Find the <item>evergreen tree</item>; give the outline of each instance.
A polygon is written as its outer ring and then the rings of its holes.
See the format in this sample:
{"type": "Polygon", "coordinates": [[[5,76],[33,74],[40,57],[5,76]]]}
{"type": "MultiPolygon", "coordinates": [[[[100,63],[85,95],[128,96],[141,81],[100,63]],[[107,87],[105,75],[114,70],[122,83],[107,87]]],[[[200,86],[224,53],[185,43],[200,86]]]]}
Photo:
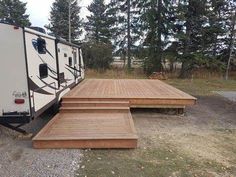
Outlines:
{"type": "Polygon", "coordinates": [[[225,48],[227,42],[226,38],[228,29],[227,24],[227,14],[229,10],[228,7],[228,2],[224,0],[180,0],[178,4],[177,11],[176,22],[175,26],[177,30],[175,36],[179,44],[178,51],[181,51],[179,56],[182,63],[182,67],[180,77],[184,78],[192,76],[192,72],[195,68],[204,67],[210,69],[214,69],[222,70],[225,65],[222,59],[225,48]]]}
{"type": "Polygon", "coordinates": [[[114,22],[112,17],[108,15],[107,10],[107,6],[104,1],[105,0],[93,0],[93,2],[89,5],[88,10],[90,11],[91,15],[89,16],[87,16],[88,21],[85,25],[85,29],[88,33],[88,36],[90,40],[93,40],[99,43],[99,42],[106,43],[111,43],[112,29],[114,22]]]}
{"type": "Polygon", "coordinates": [[[182,67],[180,77],[190,77],[193,70],[196,66],[201,65],[205,62],[204,50],[205,50],[208,41],[203,38],[207,31],[207,27],[209,23],[207,17],[207,13],[206,9],[207,1],[205,0],[179,0],[175,7],[174,24],[174,29],[173,34],[175,41],[177,44],[178,57],[182,63],[182,67]]]}
{"type": "Polygon", "coordinates": [[[78,5],[77,0],[76,1],[64,0],[57,0],[53,3],[50,14],[50,20],[49,18],[50,24],[45,26],[48,29],[55,35],[63,38],[68,40],[69,38],[69,6],[71,9],[70,8],[71,15],[71,37],[72,41],[75,41],[82,33],[81,26],[82,28],[82,21],[79,15],[80,11],[80,7],[78,5]]]}
{"type": "Polygon", "coordinates": [[[144,68],[147,74],[151,74],[152,72],[161,71],[162,69],[162,63],[164,62],[163,57],[164,49],[167,45],[166,41],[170,35],[169,33],[171,24],[171,11],[172,11],[171,7],[172,3],[171,1],[155,0],[142,0],[139,4],[141,11],[142,28],[145,32],[146,30],[146,35],[145,40],[143,44],[148,50],[148,55],[145,59],[144,68]]]}
{"type": "Polygon", "coordinates": [[[94,4],[90,6],[91,15],[88,24],[88,30],[93,31],[91,34],[94,40],[98,36],[97,40],[105,42],[103,38],[112,40],[116,46],[117,51],[124,55],[128,56],[128,67],[130,68],[131,62],[130,58],[136,53],[138,57],[144,58],[144,68],[147,74],[157,71],[163,71],[163,64],[168,60],[172,65],[171,71],[173,68],[173,62],[178,61],[182,63],[180,77],[191,77],[195,69],[200,68],[223,71],[228,63],[228,69],[235,52],[235,17],[236,5],[235,0],[144,0],[111,0],[107,7],[102,0],[94,0],[94,4]],[[100,6],[95,6],[95,1],[98,5],[100,1],[100,6]],[[110,18],[113,20],[108,20],[110,18]],[[134,45],[139,44],[139,46],[134,45]]]}
{"type": "Polygon", "coordinates": [[[120,54],[121,55],[126,55],[125,58],[127,57],[128,59],[128,68],[130,71],[131,67],[131,58],[134,54],[134,52],[137,48],[137,46],[135,46],[135,43],[140,40],[141,36],[140,26],[140,22],[139,13],[137,5],[138,5],[138,0],[112,0],[109,4],[109,8],[108,12],[114,17],[116,21],[114,29],[113,38],[115,42],[116,48],[116,53],[120,54]]]}
{"type": "Polygon", "coordinates": [[[1,0],[0,3],[0,22],[8,23],[13,24],[20,26],[30,26],[31,24],[29,19],[29,15],[26,14],[26,4],[28,3],[24,3],[18,0],[1,0]]]}
{"type": "Polygon", "coordinates": [[[222,39],[226,32],[226,29],[224,24],[225,18],[224,12],[226,12],[227,11],[224,0],[209,0],[207,6],[207,15],[206,15],[208,19],[207,21],[208,25],[207,24],[205,28],[204,26],[204,33],[203,37],[206,44],[207,43],[205,50],[205,52],[206,54],[215,58],[221,53],[222,49],[222,39]]]}
{"type": "Polygon", "coordinates": [[[86,67],[98,70],[99,71],[103,71],[109,68],[110,68],[110,64],[111,64],[113,60],[112,55],[112,47],[111,43],[105,43],[93,41],[90,41],[86,43],[83,43],[82,47],[83,53],[84,58],[86,58],[85,63],[86,67]]]}

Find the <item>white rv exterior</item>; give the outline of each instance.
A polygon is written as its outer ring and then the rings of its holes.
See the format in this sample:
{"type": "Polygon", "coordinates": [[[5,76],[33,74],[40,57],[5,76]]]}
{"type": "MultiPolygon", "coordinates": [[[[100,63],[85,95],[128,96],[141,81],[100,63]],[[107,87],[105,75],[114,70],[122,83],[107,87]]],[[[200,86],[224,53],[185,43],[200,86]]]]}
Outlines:
{"type": "Polygon", "coordinates": [[[21,124],[30,122],[30,120],[38,116],[48,108],[54,104],[58,103],[63,95],[64,95],[77,84],[84,79],[84,65],[82,56],[82,52],[79,46],[67,42],[34,30],[27,28],[23,28],[11,25],[0,23],[0,39],[1,43],[0,48],[0,57],[1,61],[0,68],[0,123],[5,123],[9,124],[13,123],[17,123],[21,124]]]}

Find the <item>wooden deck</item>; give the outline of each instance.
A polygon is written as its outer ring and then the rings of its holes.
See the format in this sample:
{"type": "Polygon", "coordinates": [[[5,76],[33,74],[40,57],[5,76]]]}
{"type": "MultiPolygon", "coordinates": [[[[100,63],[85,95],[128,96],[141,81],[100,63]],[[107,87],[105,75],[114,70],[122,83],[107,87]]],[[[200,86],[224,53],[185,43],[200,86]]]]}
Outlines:
{"type": "Polygon", "coordinates": [[[76,100],[84,101],[101,100],[106,101],[112,100],[129,101],[131,107],[136,107],[147,108],[151,107],[158,108],[156,107],[164,108],[162,107],[171,108],[178,108],[178,107],[182,108],[188,105],[192,105],[196,103],[196,98],[193,97],[161,81],[157,80],[147,80],[123,79],[119,80],[111,79],[90,79],[84,81],[78,86],[76,87],[63,98],[63,100],[71,101],[76,100]]]}
{"type": "Polygon", "coordinates": [[[132,118],[130,112],[124,113],[64,113],[60,113],[55,117],[34,137],[33,142],[33,147],[36,148],[101,148],[133,148],[137,147],[137,137],[132,118]]]}
{"type": "Polygon", "coordinates": [[[184,108],[185,106],[195,104],[196,100],[195,98],[175,88],[157,80],[106,80],[100,79],[96,80],[93,79],[84,81],[63,97],[62,106],[59,113],[33,138],[33,147],[36,148],[136,148],[138,139],[130,111],[130,107],[159,107],[184,108]]]}

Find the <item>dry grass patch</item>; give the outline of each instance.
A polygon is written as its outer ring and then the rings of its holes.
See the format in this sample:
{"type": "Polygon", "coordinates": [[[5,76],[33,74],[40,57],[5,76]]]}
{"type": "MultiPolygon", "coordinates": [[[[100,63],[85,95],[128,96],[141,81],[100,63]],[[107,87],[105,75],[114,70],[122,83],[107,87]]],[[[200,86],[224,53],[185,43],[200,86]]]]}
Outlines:
{"type": "Polygon", "coordinates": [[[89,69],[86,70],[86,78],[88,79],[92,79],[96,78],[101,79],[145,79],[147,78],[145,74],[143,72],[141,68],[135,69],[129,72],[128,71],[123,69],[124,68],[111,68],[113,69],[102,71],[100,71],[89,69]]]}
{"type": "Polygon", "coordinates": [[[206,79],[196,79],[192,80],[186,79],[170,79],[166,81],[167,83],[188,93],[194,95],[205,96],[214,94],[214,91],[236,91],[236,80],[228,80],[228,81],[221,79],[216,79],[212,80],[206,79]]]}

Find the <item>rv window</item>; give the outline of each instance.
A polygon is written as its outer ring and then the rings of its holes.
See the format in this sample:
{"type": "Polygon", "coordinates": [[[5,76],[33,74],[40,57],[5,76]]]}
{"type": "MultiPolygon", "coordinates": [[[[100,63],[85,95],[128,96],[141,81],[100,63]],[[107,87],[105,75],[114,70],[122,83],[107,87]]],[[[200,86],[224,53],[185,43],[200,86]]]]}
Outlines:
{"type": "Polygon", "coordinates": [[[67,57],[67,55],[68,54],[64,53],[64,57],[67,57]]]}
{"type": "Polygon", "coordinates": [[[69,66],[72,66],[72,57],[69,57],[69,66]]]}
{"type": "Polygon", "coordinates": [[[41,54],[46,54],[46,41],[44,39],[40,38],[38,38],[37,41],[38,53],[41,54]]]}
{"type": "Polygon", "coordinates": [[[40,64],[39,66],[39,70],[40,78],[44,78],[48,77],[48,68],[47,64],[40,64]]]}

